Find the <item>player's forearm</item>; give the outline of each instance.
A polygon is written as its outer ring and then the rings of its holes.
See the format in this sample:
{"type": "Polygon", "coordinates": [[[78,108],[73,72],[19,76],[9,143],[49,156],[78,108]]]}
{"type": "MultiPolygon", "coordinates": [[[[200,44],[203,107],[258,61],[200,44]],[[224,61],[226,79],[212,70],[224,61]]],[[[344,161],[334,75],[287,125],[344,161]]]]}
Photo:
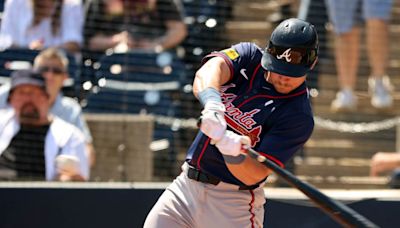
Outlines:
{"type": "Polygon", "coordinates": [[[267,177],[272,171],[265,166],[253,159],[248,156],[246,156],[242,163],[237,164],[233,164],[226,162],[226,164],[230,172],[238,179],[247,185],[253,185],[258,183],[267,177]]]}
{"type": "Polygon", "coordinates": [[[196,97],[198,97],[198,93],[202,91],[207,88],[213,88],[219,91],[221,85],[225,83],[229,80],[230,76],[230,71],[228,66],[225,62],[221,57],[213,57],[202,66],[196,73],[193,85],[193,92],[196,97]]]}

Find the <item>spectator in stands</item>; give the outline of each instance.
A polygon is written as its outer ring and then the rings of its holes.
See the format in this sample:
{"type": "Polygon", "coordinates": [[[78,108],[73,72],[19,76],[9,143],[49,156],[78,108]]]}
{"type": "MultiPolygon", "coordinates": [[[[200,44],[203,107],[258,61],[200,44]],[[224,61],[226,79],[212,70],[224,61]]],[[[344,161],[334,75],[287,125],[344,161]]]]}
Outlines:
{"type": "Polygon", "coordinates": [[[97,51],[103,51],[112,48],[122,51],[137,49],[154,52],[159,52],[175,47],[183,41],[187,34],[187,28],[183,21],[183,17],[181,13],[181,4],[176,3],[179,1],[169,0],[138,0],[134,1],[124,0],[93,0],[89,7],[85,28],[85,36],[88,41],[88,46],[90,50],[97,51]]]}
{"type": "Polygon", "coordinates": [[[391,176],[389,184],[391,188],[400,188],[400,153],[398,152],[378,152],[372,156],[371,162],[370,175],[373,176],[378,176],[378,175],[391,173],[391,176]]]}
{"type": "Polygon", "coordinates": [[[11,78],[11,89],[8,99],[10,106],[0,110],[1,115],[0,124],[0,179],[7,180],[43,180],[82,181],[89,179],[89,166],[83,134],[74,126],[49,113],[50,104],[49,100],[50,96],[47,92],[44,77],[38,73],[28,70],[19,70],[13,72],[11,78]]]}
{"type": "Polygon", "coordinates": [[[366,22],[366,44],[369,61],[371,68],[370,76],[368,80],[369,90],[371,97],[371,102],[372,106],[379,109],[392,107],[393,99],[390,93],[391,87],[389,79],[386,71],[389,51],[388,22],[391,12],[392,0],[373,1],[369,0],[359,0],[355,1],[341,0],[326,0],[326,4],[331,22],[332,22],[336,33],[335,40],[336,63],[340,90],[337,94],[336,99],[332,102],[331,107],[333,111],[354,110],[357,105],[357,99],[354,94],[354,90],[356,86],[356,80],[359,61],[359,55],[361,29],[357,24],[359,3],[361,3],[362,14],[366,22]]]}
{"type": "Polygon", "coordinates": [[[2,48],[16,47],[19,48],[27,48],[36,50],[40,50],[47,47],[57,47],[62,48],[72,53],[79,51],[83,38],[82,32],[83,22],[83,9],[81,0],[6,0],[5,7],[1,24],[0,35],[1,44],[2,48]]]}
{"type": "MultiPolygon", "coordinates": [[[[89,129],[82,115],[81,107],[77,101],[69,97],[63,96],[61,90],[64,83],[68,78],[67,68],[69,63],[67,57],[60,49],[54,48],[47,48],[39,53],[39,55],[35,58],[33,67],[37,71],[41,72],[46,79],[46,88],[49,95],[49,102],[51,106],[50,112],[67,122],[71,123],[81,130],[84,134],[91,166],[93,166],[95,162],[95,151],[92,142],[92,137],[89,129]]],[[[10,84],[5,84],[0,87],[0,108],[4,108],[7,104],[7,100],[10,89],[10,84]]]]}
{"type": "Polygon", "coordinates": [[[394,169],[400,168],[400,153],[396,152],[376,152],[378,153],[374,154],[371,160],[371,166],[370,175],[373,176],[378,176],[378,175],[386,172],[396,170],[394,169]]]}

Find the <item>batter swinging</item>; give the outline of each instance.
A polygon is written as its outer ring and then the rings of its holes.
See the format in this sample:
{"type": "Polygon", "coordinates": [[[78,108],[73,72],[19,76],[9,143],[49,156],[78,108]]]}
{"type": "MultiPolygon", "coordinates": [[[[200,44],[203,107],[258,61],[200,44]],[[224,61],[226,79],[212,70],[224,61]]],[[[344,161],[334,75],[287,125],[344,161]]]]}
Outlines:
{"type": "Polygon", "coordinates": [[[239,43],[227,49],[207,55],[201,68],[197,71],[193,86],[195,95],[204,106],[202,113],[200,130],[188,151],[186,161],[182,167],[182,172],[165,191],[148,215],[144,225],[145,228],[164,228],[175,227],[206,228],[235,227],[242,228],[263,226],[265,199],[262,186],[266,178],[271,172],[268,168],[243,153],[243,145],[250,146],[281,166],[299,150],[309,138],[314,126],[313,117],[306,84],[306,74],[316,65],[318,53],[318,37],[313,25],[298,19],[288,19],[279,24],[272,33],[268,46],[264,51],[253,43],[239,43]]]}

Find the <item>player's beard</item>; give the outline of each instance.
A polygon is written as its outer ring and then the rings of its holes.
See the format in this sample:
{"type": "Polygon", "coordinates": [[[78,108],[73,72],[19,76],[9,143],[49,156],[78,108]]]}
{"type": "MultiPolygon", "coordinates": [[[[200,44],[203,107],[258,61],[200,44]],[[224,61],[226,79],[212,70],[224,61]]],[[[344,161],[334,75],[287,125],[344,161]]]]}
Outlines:
{"type": "Polygon", "coordinates": [[[37,108],[33,103],[29,102],[25,104],[21,107],[20,117],[19,115],[19,117],[21,124],[34,124],[40,121],[40,114],[38,109],[37,108]]]}

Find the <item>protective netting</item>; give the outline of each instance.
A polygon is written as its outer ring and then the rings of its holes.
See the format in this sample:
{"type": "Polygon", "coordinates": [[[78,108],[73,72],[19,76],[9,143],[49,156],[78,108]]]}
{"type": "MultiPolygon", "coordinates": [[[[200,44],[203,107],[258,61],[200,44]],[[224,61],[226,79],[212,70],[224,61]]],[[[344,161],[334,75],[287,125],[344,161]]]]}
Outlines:
{"type": "MultiPolygon", "coordinates": [[[[338,86],[334,49],[334,32],[328,16],[325,1],[229,0],[159,0],[156,4],[151,1],[115,1],[87,0],[80,3],[82,11],[82,18],[68,19],[69,27],[82,20],[79,42],[79,51],[67,50],[69,79],[64,82],[63,93],[79,102],[92,136],[96,160],[91,169],[90,181],[170,181],[178,174],[186,153],[197,132],[197,120],[202,108],[192,92],[192,81],[203,57],[210,52],[224,49],[237,42],[251,41],[264,48],[272,29],[281,21],[290,17],[298,17],[308,20],[316,26],[320,41],[319,64],[308,76],[316,124],[319,129],[312,137],[312,143],[307,145],[300,155],[304,158],[325,154],[329,156],[339,150],[333,143],[329,149],[316,143],[321,138],[332,138],[332,131],[342,133],[356,133],[352,142],[362,150],[361,133],[377,132],[380,136],[365,135],[366,140],[378,140],[375,147],[365,148],[366,152],[361,158],[367,160],[376,150],[394,150],[395,126],[399,124],[397,105],[382,114],[370,107],[367,92],[367,78],[370,72],[365,45],[360,46],[359,76],[356,90],[361,92],[357,112],[336,114],[329,110],[330,103],[335,97],[338,86]],[[184,39],[179,38],[184,24],[184,39]]],[[[12,70],[31,67],[40,50],[28,50],[29,45],[19,46],[14,43],[0,52],[0,84],[7,84],[12,70]]],[[[391,43],[387,70],[389,76],[396,76],[399,72],[399,48],[391,43]]],[[[389,23],[389,36],[392,41],[399,36],[399,3],[394,3],[389,23]]],[[[321,176],[326,179],[330,170],[324,171],[322,166],[313,166],[301,162],[296,164],[304,169],[292,169],[302,175],[311,179],[316,170],[321,170],[321,176]]],[[[368,164],[349,170],[344,176],[354,177],[368,176],[368,164]]],[[[2,26],[7,17],[6,6],[2,15],[2,26]]],[[[394,77],[390,77],[395,87],[400,82],[394,77]]],[[[75,29],[64,29],[65,37],[75,29]]],[[[341,148],[351,153],[352,147],[341,148]]],[[[60,20],[65,20],[61,15],[60,20]]]]}

